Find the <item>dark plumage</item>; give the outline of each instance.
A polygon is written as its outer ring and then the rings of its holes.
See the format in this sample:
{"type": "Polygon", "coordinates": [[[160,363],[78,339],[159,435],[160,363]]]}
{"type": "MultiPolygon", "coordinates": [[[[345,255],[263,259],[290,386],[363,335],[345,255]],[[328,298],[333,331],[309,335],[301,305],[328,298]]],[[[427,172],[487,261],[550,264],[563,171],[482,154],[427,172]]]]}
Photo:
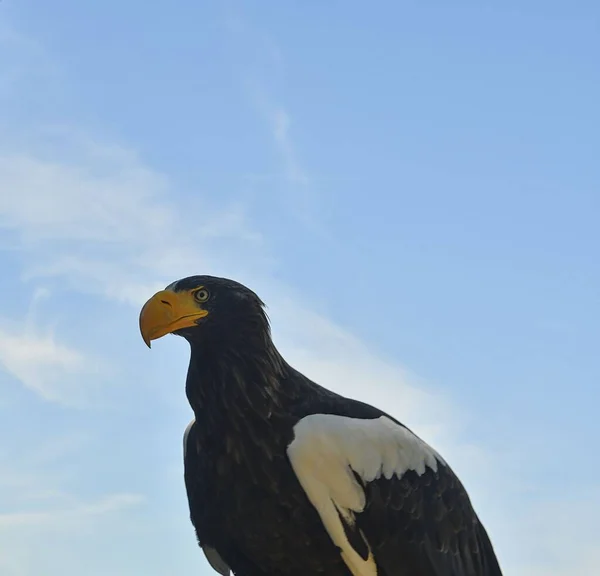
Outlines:
{"type": "Polygon", "coordinates": [[[236,282],[208,276],[192,276],[175,283],[149,300],[139,318],[145,342],[171,332],[184,337],[192,347],[185,392],[196,417],[185,438],[185,481],[191,517],[200,544],[214,568],[224,574],[228,567],[239,576],[394,576],[502,576],[488,535],[473,509],[465,489],[443,459],[396,420],[374,407],[336,394],[307,379],[284,360],[273,344],[263,303],[252,291],[236,282]],[[315,483],[319,468],[309,465],[313,454],[324,454],[323,466],[332,466],[324,482],[331,495],[325,507],[313,504],[307,494],[319,499],[321,484],[315,483]],[[323,519],[343,529],[336,547],[323,519]],[[311,414],[315,425],[302,427],[303,419],[311,414]],[[349,496],[365,504],[362,508],[350,503],[349,496]],[[352,568],[346,562],[349,554],[356,557],[352,568]],[[336,479],[339,471],[345,479],[336,479]]]}

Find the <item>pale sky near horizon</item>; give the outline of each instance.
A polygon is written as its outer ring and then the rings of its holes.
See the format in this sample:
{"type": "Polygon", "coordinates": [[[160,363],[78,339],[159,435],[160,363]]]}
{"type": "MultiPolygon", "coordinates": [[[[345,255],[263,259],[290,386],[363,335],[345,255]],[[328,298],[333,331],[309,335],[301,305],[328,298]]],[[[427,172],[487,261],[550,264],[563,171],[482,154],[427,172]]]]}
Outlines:
{"type": "Polygon", "coordinates": [[[3,576],[158,576],[213,573],[195,543],[182,478],[182,433],[192,415],[183,392],[189,351],[183,340],[169,336],[146,349],[136,324],[141,304],[158,288],[190,274],[227,275],[248,284],[267,302],[276,344],[293,365],[325,386],[377,405],[401,419],[442,453],[464,482],[496,548],[506,576],[589,576],[600,572],[600,467],[596,456],[599,433],[600,226],[600,5],[591,1],[427,2],[199,2],[174,0],[170,3],[3,0],[0,4],[0,431],[0,571],[3,576]]]}

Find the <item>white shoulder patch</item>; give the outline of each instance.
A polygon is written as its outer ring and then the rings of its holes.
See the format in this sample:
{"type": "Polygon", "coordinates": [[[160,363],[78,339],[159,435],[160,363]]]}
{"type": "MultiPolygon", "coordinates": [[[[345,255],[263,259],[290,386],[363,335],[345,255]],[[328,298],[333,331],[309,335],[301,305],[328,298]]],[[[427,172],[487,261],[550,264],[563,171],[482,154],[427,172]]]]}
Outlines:
{"type": "Polygon", "coordinates": [[[187,452],[187,442],[191,429],[195,422],[195,419],[192,419],[192,420],[187,426],[184,432],[183,439],[183,448],[184,460],[187,452]]]}
{"type": "Polygon", "coordinates": [[[354,576],[376,576],[377,570],[371,551],[367,560],[363,560],[348,541],[338,512],[352,525],[354,521],[354,513],[360,513],[365,507],[365,493],[354,477],[352,470],[366,483],[382,476],[389,480],[393,475],[400,477],[408,470],[413,470],[421,476],[428,467],[436,471],[439,462],[446,464],[436,451],[408,430],[384,416],[376,419],[362,419],[326,414],[307,415],[294,426],[295,437],[288,447],[287,453],[295,473],[307,496],[319,514],[324,525],[333,541],[341,550],[342,557],[354,576]]]}

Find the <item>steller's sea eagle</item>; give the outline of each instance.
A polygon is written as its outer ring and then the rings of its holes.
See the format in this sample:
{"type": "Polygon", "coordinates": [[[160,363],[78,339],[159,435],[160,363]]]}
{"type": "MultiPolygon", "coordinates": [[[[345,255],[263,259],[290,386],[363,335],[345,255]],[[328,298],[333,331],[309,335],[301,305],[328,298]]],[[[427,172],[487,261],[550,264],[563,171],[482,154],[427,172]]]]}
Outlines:
{"type": "Polygon", "coordinates": [[[140,331],[146,344],[169,333],[183,336],[192,347],[185,392],[195,416],[184,434],[184,475],[191,519],[199,543],[212,567],[223,576],[233,573],[239,576],[503,576],[489,538],[472,505],[464,487],[441,455],[396,419],[373,406],[342,396],[316,384],[287,363],[273,343],[263,303],[255,293],[236,281],[204,275],[181,279],[151,297],[140,312],[140,331]]]}

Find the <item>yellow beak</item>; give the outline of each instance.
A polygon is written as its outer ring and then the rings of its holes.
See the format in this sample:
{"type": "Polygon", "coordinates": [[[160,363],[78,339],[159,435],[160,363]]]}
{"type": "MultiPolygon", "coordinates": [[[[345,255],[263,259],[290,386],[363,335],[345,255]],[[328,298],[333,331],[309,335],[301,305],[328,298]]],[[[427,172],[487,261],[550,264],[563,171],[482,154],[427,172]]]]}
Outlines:
{"type": "Polygon", "coordinates": [[[208,311],[199,307],[199,303],[195,300],[192,292],[174,292],[170,290],[164,290],[157,293],[148,300],[141,310],[139,320],[141,335],[147,346],[151,347],[151,341],[183,328],[196,325],[197,320],[208,315],[208,311]]]}

